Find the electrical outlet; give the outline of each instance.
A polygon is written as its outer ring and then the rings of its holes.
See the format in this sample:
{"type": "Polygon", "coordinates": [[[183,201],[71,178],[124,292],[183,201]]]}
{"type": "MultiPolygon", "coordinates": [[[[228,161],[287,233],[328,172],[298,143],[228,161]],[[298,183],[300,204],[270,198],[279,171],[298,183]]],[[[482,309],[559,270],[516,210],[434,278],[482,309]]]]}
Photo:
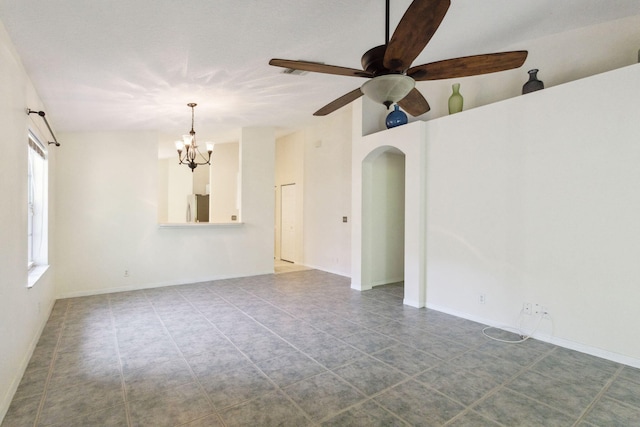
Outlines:
{"type": "Polygon", "coordinates": [[[531,315],[532,313],[532,303],[528,303],[527,302],[523,303],[523,313],[527,315],[531,315]]]}
{"type": "Polygon", "coordinates": [[[486,302],[486,295],[484,294],[480,294],[479,297],[479,303],[481,304],[485,304],[486,302]]]}
{"type": "Polygon", "coordinates": [[[124,277],[129,277],[129,270],[124,270],[124,277]]]}
{"type": "Polygon", "coordinates": [[[537,314],[543,314],[543,315],[547,314],[547,308],[539,304],[535,304],[534,309],[534,313],[537,314]]]}

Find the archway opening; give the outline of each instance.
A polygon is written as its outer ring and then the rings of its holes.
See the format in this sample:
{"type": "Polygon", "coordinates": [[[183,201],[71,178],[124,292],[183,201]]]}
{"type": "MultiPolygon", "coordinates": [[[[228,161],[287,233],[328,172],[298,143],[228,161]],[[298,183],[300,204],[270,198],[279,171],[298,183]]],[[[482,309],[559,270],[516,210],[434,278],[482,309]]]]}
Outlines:
{"type": "Polygon", "coordinates": [[[390,286],[403,286],[404,281],[405,247],[405,154],[396,148],[386,146],[375,150],[364,159],[362,171],[363,175],[362,224],[362,281],[365,288],[385,285],[390,286]]]}

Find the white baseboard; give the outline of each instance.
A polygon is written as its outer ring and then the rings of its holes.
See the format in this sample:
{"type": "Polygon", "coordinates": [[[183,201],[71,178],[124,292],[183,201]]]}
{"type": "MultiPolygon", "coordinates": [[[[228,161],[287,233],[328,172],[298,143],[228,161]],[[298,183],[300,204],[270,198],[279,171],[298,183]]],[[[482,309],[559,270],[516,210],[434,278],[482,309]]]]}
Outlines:
{"type": "Polygon", "coordinates": [[[392,284],[405,281],[403,275],[402,277],[387,279],[377,281],[372,283],[372,287],[380,286],[385,285],[392,284]]]}
{"type": "Polygon", "coordinates": [[[403,304],[406,305],[416,308],[421,308],[425,306],[423,305],[421,305],[419,301],[405,298],[404,300],[403,298],[403,304]]]}
{"type": "MultiPolygon", "coordinates": [[[[640,359],[635,358],[572,341],[542,333],[533,333],[532,338],[555,345],[612,361],[640,369],[640,359]]],[[[492,320],[483,318],[466,313],[440,306],[431,304],[427,304],[427,308],[431,309],[458,317],[477,322],[489,326],[500,328],[517,328],[517,325],[512,325],[498,324],[492,320]]]]}
{"type": "Polygon", "coordinates": [[[77,291],[58,294],[57,299],[80,297],[106,294],[119,292],[134,291],[161,287],[185,285],[218,280],[222,280],[234,278],[256,276],[260,275],[273,274],[272,270],[243,276],[231,275],[196,278],[190,279],[188,281],[180,280],[142,284],[105,288],[82,291],[77,291]]]}
{"type": "Polygon", "coordinates": [[[304,264],[301,263],[296,265],[301,265],[309,268],[317,270],[322,271],[340,276],[350,278],[350,275],[346,274],[343,272],[336,271],[331,269],[326,269],[328,268],[313,265],[309,264],[304,264]]]}

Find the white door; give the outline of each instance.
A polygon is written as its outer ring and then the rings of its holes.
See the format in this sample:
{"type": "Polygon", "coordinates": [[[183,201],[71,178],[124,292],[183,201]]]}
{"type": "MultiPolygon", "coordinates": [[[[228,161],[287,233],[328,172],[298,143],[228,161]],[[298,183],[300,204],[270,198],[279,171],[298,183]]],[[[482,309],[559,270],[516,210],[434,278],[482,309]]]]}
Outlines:
{"type": "Polygon", "coordinates": [[[281,185],[281,220],[280,235],[281,239],[280,252],[280,259],[287,261],[294,262],[295,257],[296,225],[296,188],[295,184],[281,185]]]}

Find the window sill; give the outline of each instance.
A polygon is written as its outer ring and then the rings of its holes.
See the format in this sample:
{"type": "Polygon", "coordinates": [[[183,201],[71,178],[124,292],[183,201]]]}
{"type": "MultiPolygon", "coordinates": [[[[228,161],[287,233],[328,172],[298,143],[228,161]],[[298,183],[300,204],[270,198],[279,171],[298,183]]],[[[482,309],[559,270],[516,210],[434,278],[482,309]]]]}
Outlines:
{"type": "Polygon", "coordinates": [[[202,222],[200,223],[159,223],[158,226],[160,228],[218,228],[237,227],[245,225],[241,222],[217,223],[206,223],[202,222]]]}
{"type": "Polygon", "coordinates": [[[32,288],[42,277],[48,269],[50,265],[38,265],[31,268],[28,273],[28,281],[27,288],[32,288]]]}

